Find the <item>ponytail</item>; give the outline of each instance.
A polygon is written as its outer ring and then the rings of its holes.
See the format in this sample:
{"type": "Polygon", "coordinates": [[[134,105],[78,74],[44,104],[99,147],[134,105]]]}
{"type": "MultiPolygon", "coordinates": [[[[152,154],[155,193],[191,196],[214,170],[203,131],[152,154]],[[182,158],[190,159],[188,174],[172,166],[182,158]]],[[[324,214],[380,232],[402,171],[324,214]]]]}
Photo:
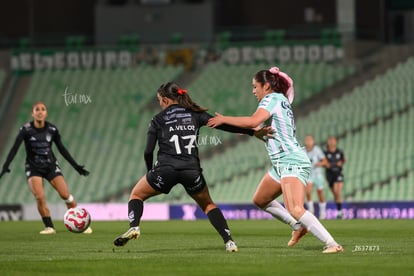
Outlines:
{"type": "Polygon", "coordinates": [[[194,102],[188,94],[188,90],[183,89],[179,87],[176,83],[170,82],[161,85],[157,92],[161,97],[166,97],[171,99],[177,101],[179,105],[185,108],[195,112],[203,112],[208,110],[208,109],[200,106],[194,102]]]}
{"type": "Polygon", "coordinates": [[[267,82],[269,83],[272,90],[277,93],[281,93],[288,99],[289,103],[293,103],[294,95],[293,80],[284,72],[280,71],[278,67],[273,67],[268,70],[261,70],[255,74],[255,80],[263,85],[267,82]]]}

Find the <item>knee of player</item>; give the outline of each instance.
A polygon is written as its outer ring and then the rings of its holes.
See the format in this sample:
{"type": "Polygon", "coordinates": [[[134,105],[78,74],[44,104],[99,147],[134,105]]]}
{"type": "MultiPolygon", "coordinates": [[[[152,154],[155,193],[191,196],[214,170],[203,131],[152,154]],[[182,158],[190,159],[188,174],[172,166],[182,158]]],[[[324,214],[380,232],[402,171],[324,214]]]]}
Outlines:
{"type": "Polygon", "coordinates": [[[263,209],[268,205],[268,203],[264,201],[261,197],[254,195],[253,199],[252,200],[253,202],[258,208],[263,209]]]}
{"type": "Polygon", "coordinates": [[[34,196],[36,201],[39,203],[45,203],[46,201],[46,199],[45,194],[35,194],[34,196]]]}

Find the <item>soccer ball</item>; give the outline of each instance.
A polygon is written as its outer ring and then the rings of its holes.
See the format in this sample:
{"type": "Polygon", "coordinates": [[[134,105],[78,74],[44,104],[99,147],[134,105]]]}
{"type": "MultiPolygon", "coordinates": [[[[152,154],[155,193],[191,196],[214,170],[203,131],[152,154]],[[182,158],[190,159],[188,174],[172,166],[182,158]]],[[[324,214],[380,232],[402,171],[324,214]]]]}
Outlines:
{"type": "Polygon", "coordinates": [[[76,208],[71,208],[67,210],[64,216],[64,222],[65,226],[70,232],[77,233],[81,233],[85,231],[89,226],[91,222],[91,218],[89,213],[86,209],[78,207],[74,207],[76,208]]]}

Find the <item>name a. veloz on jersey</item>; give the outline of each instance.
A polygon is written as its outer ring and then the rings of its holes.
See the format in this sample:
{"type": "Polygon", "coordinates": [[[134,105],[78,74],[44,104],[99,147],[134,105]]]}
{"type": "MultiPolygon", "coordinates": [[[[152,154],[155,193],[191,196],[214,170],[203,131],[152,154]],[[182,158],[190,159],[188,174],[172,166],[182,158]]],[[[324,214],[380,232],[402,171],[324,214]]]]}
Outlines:
{"type": "Polygon", "coordinates": [[[195,126],[193,125],[176,125],[174,126],[170,126],[169,128],[169,132],[180,131],[193,131],[195,130],[195,126]]]}

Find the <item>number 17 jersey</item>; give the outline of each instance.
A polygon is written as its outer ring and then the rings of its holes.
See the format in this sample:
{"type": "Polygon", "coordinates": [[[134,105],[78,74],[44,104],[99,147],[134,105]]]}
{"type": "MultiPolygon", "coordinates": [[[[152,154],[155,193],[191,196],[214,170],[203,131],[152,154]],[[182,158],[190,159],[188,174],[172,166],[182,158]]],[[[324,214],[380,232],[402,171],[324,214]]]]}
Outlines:
{"type": "MultiPolygon", "coordinates": [[[[168,165],[178,169],[192,169],[200,167],[200,162],[198,154],[198,145],[197,143],[200,127],[206,125],[209,119],[214,117],[206,112],[194,112],[178,105],[171,105],[156,115],[152,120],[148,128],[147,141],[147,145],[145,151],[145,159],[148,170],[152,168],[152,157],[155,146],[157,142],[159,147],[157,159],[157,165],[168,165]]],[[[227,125],[222,125],[217,128],[225,131],[243,133],[252,135],[253,131],[249,129],[244,129],[227,125]]]]}

